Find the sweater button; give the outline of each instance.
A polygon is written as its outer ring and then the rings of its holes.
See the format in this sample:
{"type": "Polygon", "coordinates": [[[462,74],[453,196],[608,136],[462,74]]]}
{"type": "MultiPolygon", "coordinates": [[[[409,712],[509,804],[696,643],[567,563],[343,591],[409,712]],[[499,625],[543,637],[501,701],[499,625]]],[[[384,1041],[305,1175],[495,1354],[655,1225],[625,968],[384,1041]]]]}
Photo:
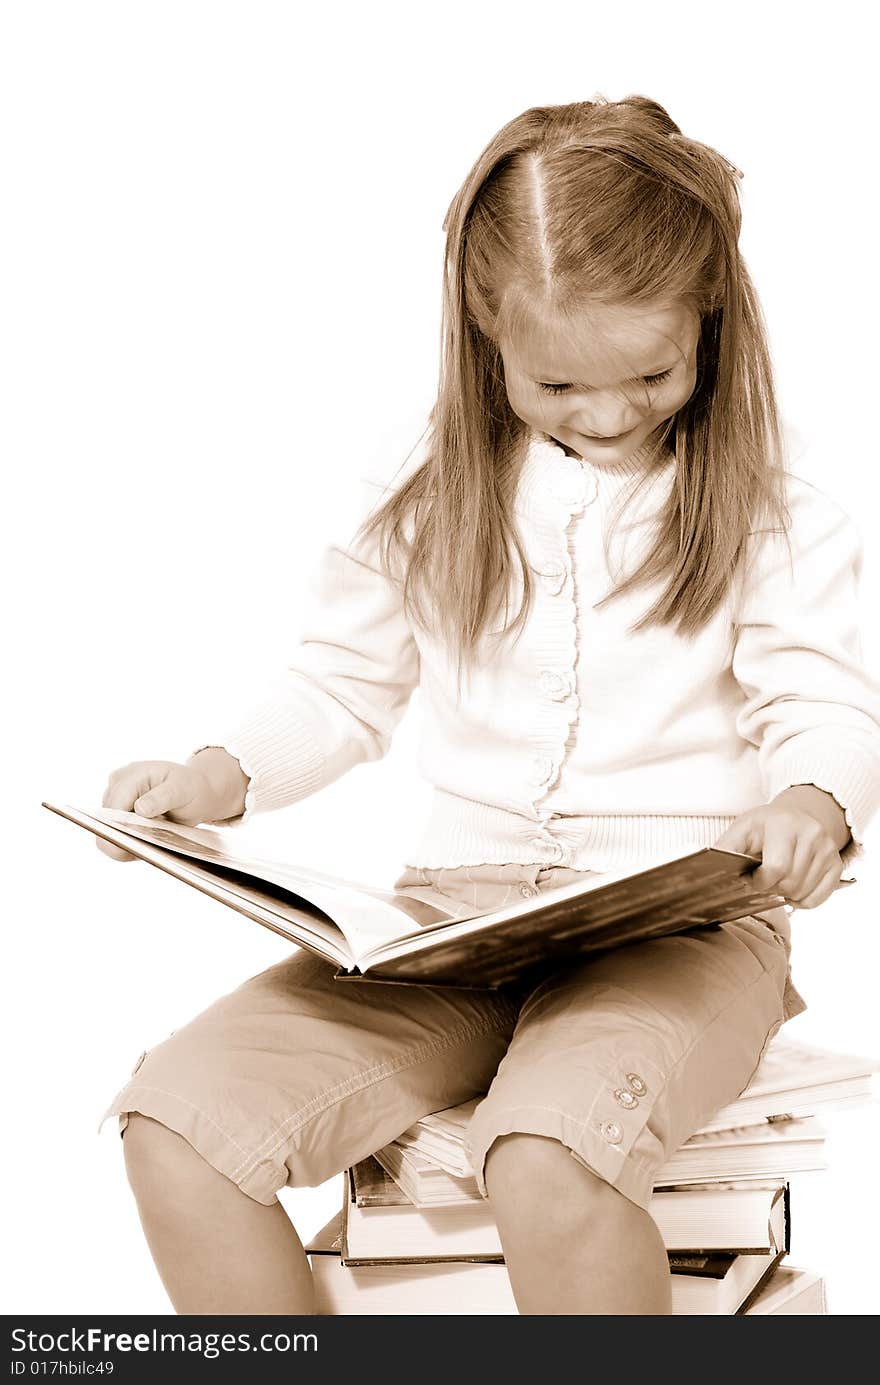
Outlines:
{"type": "Polygon", "coordinates": [[[562,700],[569,695],[572,689],[572,682],[571,675],[566,671],[561,671],[546,669],[540,673],[538,680],[539,689],[543,695],[553,700],[562,700]]]}
{"type": "Polygon", "coordinates": [[[541,859],[550,864],[558,864],[564,856],[564,848],[558,843],[543,837],[537,836],[531,840],[531,845],[541,859]]]}
{"type": "Polygon", "coordinates": [[[536,569],[541,579],[542,585],[552,595],[558,595],[564,585],[568,570],[563,562],[549,558],[536,569]]]}
{"type": "Polygon", "coordinates": [[[558,460],[555,472],[550,483],[551,494],[561,503],[575,507],[591,503],[597,496],[597,484],[594,476],[588,472],[582,463],[571,457],[563,457],[558,460]]]}
{"type": "Polygon", "coordinates": [[[574,507],[584,503],[586,496],[586,486],[583,480],[576,477],[560,476],[554,480],[551,486],[552,493],[559,502],[565,505],[574,507]]]}
{"type": "Polygon", "coordinates": [[[538,756],[533,759],[529,782],[535,786],[541,786],[548,782],[552,775],[554,766],[551,758],[538,756]]]}

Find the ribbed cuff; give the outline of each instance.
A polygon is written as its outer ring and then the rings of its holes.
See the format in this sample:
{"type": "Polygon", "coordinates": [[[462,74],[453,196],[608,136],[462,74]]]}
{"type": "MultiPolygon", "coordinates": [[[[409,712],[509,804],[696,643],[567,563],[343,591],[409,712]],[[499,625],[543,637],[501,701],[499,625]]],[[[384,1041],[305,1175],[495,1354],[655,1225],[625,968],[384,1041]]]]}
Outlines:
{"type": "Polygon", "coordinates": [[[249,779],[243,814],[223,825],[241,826],[254,814],[285,807],[317,791],[324,783],[325,756],[308,729],[297,715],[294,708],[271,702],[257,710],[246,726],[208,744],[219,746],[236,759],[249,779]]]}
{"type": "MultiPolygon", "coordinates": [[[[775,751],[768,767],[768,797],[772,799],[788,788],[803,784],[810,784],[833,796],[843,811],[856,848],[862,846],[867,826],[880,805],[880,743],[877,738],[838,727],[825,727],[814,732],[804,732],[792,738],[775,751]]],[[[847,848],[849,855],[858,854],[847,848]]]]}

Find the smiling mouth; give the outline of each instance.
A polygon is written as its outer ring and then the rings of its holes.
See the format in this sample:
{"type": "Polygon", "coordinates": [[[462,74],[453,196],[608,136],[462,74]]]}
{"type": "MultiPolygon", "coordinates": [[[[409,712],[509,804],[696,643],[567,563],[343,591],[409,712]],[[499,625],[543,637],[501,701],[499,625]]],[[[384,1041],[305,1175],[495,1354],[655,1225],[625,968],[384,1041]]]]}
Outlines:
{"type": "Polygon", "coordinates": [[[615,435],[593,435],[586,433],[582,435],[592,441],[615,441],[627,436],[633,430],[628,430],[628,432],[615,435]]]}

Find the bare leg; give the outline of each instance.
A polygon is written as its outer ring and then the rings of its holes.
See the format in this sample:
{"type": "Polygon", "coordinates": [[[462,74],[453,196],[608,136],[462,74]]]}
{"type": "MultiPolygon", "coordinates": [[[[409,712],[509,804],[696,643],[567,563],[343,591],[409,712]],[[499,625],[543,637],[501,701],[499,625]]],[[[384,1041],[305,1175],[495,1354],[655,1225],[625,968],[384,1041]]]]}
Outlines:
{"type": "Polygon", "coordinates": [[[519,1313],[533,1315],[662,1315],[671,1313],[671,1288],[667,1254],[657,1226],[648,1214],[575,1160],[567,1149],[556,1140],[525,1134],[512,1134],[495,1141],[486,1160],[486,1186],[498,1225],[519,1313]]]}
{"type": "Polygon", "coordinates": [[[123,1142],[127,1171],[136,1198],[143,1229],[160,1277],[178,1314],[242,1315],[298,1315],[315,1313],[311,1271],[299,1239],[280,1202],[269,1206],[254,1201],[210,1165],[179,1135],[153,1120],[135,1113],[130,1115],[123,1142]]]}

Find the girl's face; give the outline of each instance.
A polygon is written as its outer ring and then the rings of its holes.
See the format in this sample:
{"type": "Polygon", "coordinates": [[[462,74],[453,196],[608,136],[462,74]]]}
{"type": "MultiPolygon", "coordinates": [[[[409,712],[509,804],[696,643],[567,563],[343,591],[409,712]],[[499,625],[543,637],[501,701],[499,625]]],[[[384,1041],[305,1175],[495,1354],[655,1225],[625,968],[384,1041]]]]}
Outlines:
{"type": "Polygon", "coordinates": [[[508,399],[515,414],[532,428],[557,440],[567,452],[599,466],[618,463],[642,446],[657,429],[686,403],[695,388],[699,315],[684,303],[653,302],[626,306],[590,305],[576,323],[543,320],[515,349],[510,343],[499,343],[508,399]]]}

